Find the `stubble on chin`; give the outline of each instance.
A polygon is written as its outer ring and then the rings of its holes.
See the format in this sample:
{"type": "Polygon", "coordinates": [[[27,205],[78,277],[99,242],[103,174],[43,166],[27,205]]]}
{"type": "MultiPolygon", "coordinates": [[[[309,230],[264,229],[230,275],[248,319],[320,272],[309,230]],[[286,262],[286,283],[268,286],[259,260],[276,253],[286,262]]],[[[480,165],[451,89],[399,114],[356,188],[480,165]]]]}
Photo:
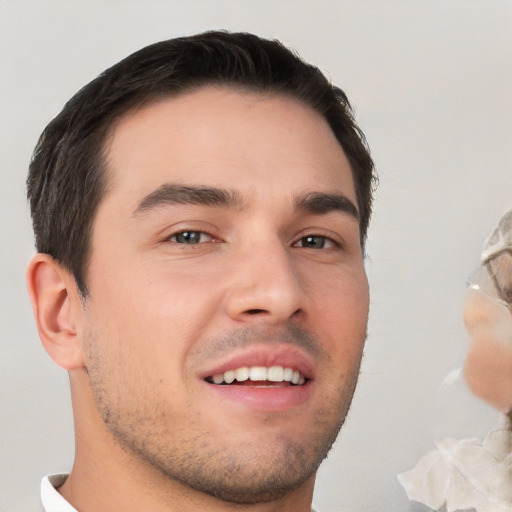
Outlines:
{"type": "Polygon", "coordinates": [[[217,431],[198,414],[177,415],[163,397],[158,395],[148,382],[134,378],[121,382],[125,369],[119,370],[122,361],[116,365],[118,374],[105,363],[108,359],[92,350],[94,344],[90,343],[89,381],[97,408],[107,430],[118,445],[143,467],[150,468],[174,483],[229,503],[245,505],[274,501],[299,488],[314,475],[331,448],[346,417],[357,381],[359,365],[341,379],[337,389],[332,389],[308,420],[299,434],[291,435],[279,426],[279,413],[268,414],[268,423],[275,423],[275,429],[268,429],[269,438],[256,440],[248,436],[237,444],[221,431],[217,431]]]}
{"type": "Polygon", "coordinates": [[[165,413],[150,421],[148,411],[141,411],[137,414],[127,416],[120,411],[112,410],[109,404],[100,399],[98,405],[104,416],[105,426],[120,446],[143,466],[154,468],[163,476],[192,490],[209,495],[226,502],[245,505],[268,502],[279,499],[300,487],[317,472],[319,466],[330,450],[346,417],[355,385],[355,378],[349,389],[344,389],[337,404],[327,404],[315,413],[315,420],[298,441],[283,432],[267,443],[268,451],[261,442],[253,443],[251,437],[238,446],[231,445],[228,436],[220,440],[210,431],[201,429],[201,425],[190,424],[187,433],[178,429],[172,431],[167,427],[174,421],[164,422],[165,413]],[[177,438],[181,441],[176,444],[171,441],[177,438]]]}

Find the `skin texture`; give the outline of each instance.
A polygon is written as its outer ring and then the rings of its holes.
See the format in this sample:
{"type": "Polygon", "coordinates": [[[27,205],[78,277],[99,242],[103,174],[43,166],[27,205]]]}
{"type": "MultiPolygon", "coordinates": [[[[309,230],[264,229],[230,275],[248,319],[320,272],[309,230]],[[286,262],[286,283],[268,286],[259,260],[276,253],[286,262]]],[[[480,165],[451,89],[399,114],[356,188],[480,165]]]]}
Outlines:
{"type": "Polygon", "coordinates": [[[369,300],[357,219],[346,207],[297,208],[298,199],[312,193],[336,194],[356,205],[352,175],[346,157],[325,121],[314,111],[289,98],[207,87],[198,91],[152,103],[120,119],[106,146],[109,188],[95,219],[87,278],[90,294],[85,301],[78,296],[73,278],[46,255],[36,255],[29,268],[28,281],[41,338],[50,355],[70,373],[76,434],[76,457],[73,471],[60,491],[78,510],[185,511],[202,510],[309,511],[317,467],[325,456],[346,416],[356,382],[366,333],[369,300]],[[292,404],[282,393],[268,394],[268,400],[236,399],[218,392],[203,379],[235,356],[241,361],[250,356],[278,363],[285,358],[303,366],[308,378],[307,393],[292,404]],[[164,185],[227,189],[230,200],[216,205],[162,202],[155,193],[164,185]],[[185,232],[194,232],[198,243],[184,244],[185,232]]]}
{"type": "Polygon", "coordinates": [[[484,400],[501,412],[505,413],[511,409],[512,405],[512,315],[509,309],[498,303],[494,299],[476,291],[470,291],[466,300],[464,312],[464,321],[471,338],[471,342],[464,368],[464,375],[469,387],[475,395],[484,400]]]}

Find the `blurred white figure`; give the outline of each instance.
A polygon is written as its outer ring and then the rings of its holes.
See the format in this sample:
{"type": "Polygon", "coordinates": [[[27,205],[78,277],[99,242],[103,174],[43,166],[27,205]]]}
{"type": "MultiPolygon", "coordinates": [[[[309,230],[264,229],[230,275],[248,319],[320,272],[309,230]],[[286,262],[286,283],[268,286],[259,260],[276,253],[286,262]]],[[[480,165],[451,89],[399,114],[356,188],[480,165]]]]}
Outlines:
{"type": "Polygon", "coordinates": [[[500,219],[497,227],[485,243],[481,258],[481,265],[470,278],[464,311],[464,321],[470,337],[470,345],[463,372],[468,386],[475,395],[495,407],[502,415],[496,429],[489,433],[483,442],[478,439],[446,439],[436,444],[436,448],[421,458],[415,468],[397,476],[416,510],[433,510],[441,512],[512,512],[512,209],[500,219]]]}

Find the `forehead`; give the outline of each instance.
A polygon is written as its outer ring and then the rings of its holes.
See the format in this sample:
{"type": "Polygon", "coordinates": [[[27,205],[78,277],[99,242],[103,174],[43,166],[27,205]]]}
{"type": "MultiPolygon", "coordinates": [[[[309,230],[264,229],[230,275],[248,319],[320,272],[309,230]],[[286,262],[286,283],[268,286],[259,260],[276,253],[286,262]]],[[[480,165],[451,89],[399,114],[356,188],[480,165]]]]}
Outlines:
{"type": "Polygon", "coordinates": [[[288,96],[249,92],[223,87],[209,86],[174,97],[159,99],[125,115],[115,125],[110,138],[106,157],[109,180],[109,195],[122,195],[135,206],[135,200],[165,183],[181,183],[219,186],[239,189],[249,195],[289,191],[293,194],[293,189],[342,189],[346,195],[355,200],[355,195],[350,167],[342,149],[324,118],[311,108],[288,96]]]}

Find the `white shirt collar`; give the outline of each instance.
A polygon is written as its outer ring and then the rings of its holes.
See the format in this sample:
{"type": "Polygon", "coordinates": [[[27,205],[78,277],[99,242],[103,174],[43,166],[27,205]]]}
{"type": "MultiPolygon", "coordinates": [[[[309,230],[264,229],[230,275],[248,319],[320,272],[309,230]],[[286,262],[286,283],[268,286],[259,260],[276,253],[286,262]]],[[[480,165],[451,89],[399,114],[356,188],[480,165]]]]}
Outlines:
{"type": "Polygon", "coordinates": [[[78,512],[58,493],[57,488],[63,484],[68,475],[64,474],[59,474],[55,475],[48,475],[43,478],[41,484],[41,499],[45,512],[78,512]]]}

